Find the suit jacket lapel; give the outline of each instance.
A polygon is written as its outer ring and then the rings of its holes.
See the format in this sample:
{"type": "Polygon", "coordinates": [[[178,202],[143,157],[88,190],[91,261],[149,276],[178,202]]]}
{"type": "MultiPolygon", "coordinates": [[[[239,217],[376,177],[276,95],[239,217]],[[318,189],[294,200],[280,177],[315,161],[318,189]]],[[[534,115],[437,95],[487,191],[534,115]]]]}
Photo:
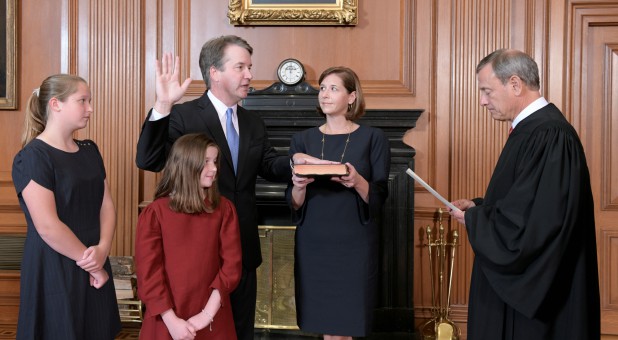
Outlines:
{"type": "Polygon", "coordinates": [[[251,129],[250,122],[247,115],[247,111],[238,104],[237,109],[238,122],[240,131],[239,136],[239,152],[238,159],[237,178],[240,175],[245,165],[246,157],[249,151],[249,147],[251,142],[250,138],[251,134],[251,129]]]}
{"type": "MultiPolygon", "coordinates": [[[[234,173],[233,168],[233,163],[231,153],[218,114],[215,109],[214,106],[205,93],[201,98],[200,103],[201,111],[199,115],[204,121],[206,127],[217,144],[222,154],[222,159],[225,159],[229,166],[232,174],[234,173]]],[[[240,147],[242,147],[242,137],[240,137],[240,147]]]]}

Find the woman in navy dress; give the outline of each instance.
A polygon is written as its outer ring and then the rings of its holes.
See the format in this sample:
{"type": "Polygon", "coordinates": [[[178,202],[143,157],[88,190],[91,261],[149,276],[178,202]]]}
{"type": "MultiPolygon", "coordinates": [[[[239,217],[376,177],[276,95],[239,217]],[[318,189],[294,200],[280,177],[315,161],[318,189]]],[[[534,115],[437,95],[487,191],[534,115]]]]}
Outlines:
{"type": "Polygon", "coordinates": [[[295,271],[297,318],[298,325],[303,331],[324,334],[324,339],[349,339],[353,336],[364,337],[370,332],[376,295],[378,248],[378,218],[388,194],[387,182],[390,169],[390,152],[388,140],[381,130],[355,123],[363,114],[365,105],[359,80],[354,71],[344,67],[333,67],[324,71],[320,77],[319,112],[327,119],[323,125],[300,132],[293,136],[290,148],[290,155],[302,153],[315,157],[322,162],[327,160],[346,164],[349,170],[349,176],[333,177],[302,177],[293,175],[292,184],[287,188],[286,196],[292,208],[294,221],[297,225],[295,240],[295,271]]]}
{"type": "Polygon", "coordinates": [[[89,87],[83,78],[61,74],[48,77],[28,100],[22,150],[14,157],[12,177],[21,207],[27,219],[27,232],[21,268],[20,299],[17,339],[113,339],[121,327],[118,309],[108,256],[115,228],[115,212],[101,156],[95,143],[90,140],[74,140],[72,136],[76,130],[84,128],[93,112],[89,87]]]}

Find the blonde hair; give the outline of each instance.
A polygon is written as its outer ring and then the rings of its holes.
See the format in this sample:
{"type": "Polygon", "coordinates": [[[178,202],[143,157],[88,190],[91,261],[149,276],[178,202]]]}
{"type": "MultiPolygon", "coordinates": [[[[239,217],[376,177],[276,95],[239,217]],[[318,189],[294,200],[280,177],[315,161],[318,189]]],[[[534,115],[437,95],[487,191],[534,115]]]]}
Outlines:
{"type": "Polygon", "coordinates": [[[49,115],[49,101],[53,98],[57,98],[60,102],[65,102],[69,96],[78,91],[80,83],[88,84],[85,80],[78,76],[66,74],[57,74],[48,77],[42,83],[39,88],[34,90],[27,102],[23,133],[22,136],[22,147],[29,143],[33,139],[43,132],[46,126],[49,115]]]}
{"type": "MultiPolygon", "coordinates": [[[[207,148],[214,147],[219,151],[217,144],[204,134],[196,133],[182,136],[173,144],[160,180],[156,188],[155,199],[170,196],[170,209],[176,212],[192,214],[206,212],[211,212],[219,206],[220,196],[215,180],[210,188],[202,189],[200,183],[201,173],[205,164],[205,156],[207,148]]],[[[215,165],[219,166],[220,153],[218,153],[215,165]]]]}

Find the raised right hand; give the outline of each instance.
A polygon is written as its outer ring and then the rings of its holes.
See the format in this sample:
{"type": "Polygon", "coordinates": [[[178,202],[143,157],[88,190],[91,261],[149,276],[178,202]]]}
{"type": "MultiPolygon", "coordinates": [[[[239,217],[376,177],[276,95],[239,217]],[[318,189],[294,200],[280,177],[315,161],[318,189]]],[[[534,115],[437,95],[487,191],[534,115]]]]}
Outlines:
{"type": "Polygon", "coordinates": [[[158,59],[155,66],[156,78],[155,90],[156,94],[156,101],[154,107],[160,114],[169,114],[171,110],[171,107],[183,97],[192,79],[188,78],[180,85],[179,78],[180,60],[178,56],[176,56],[174,61],[172,53],[164,53],[160,62],[158,59]]]}

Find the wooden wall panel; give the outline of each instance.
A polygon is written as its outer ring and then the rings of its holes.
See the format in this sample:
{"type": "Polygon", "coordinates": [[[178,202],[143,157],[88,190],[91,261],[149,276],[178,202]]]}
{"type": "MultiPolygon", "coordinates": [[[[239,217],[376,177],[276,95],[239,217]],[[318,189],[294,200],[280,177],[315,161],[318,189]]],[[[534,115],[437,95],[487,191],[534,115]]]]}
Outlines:
{"type": "Polygon", "coordinates": [[[61,16],[60,6],[51,2],[36,4],[30,1],[17,1],[16,18],[16,24],[17,46],[19,58],[16,62],[18,68],[16,76],[17,96],[17,110],[0,110],[0,126],[3,130],[0,134],[0,172],[6,172],[10,174],[13,157],[21,147],[21,136],[26,102],[33,91],[42,81],[46,76],[60,71],[60,34],[49,35],[50,32],[60,32],[60,23],[57,18],[61,16]],[[29,27],[29,34],[23,34],[23,27],[29,27]],[[23,17],[22,13],[29,13],[23,17]]]}
{"type": "Polygon", "coordinates": [[[615,264],[618,263],[618,230],[614,227],[607,228],[603,226],[598,226],[599,232],[597,242],[600,254],[599,261],[599,267],[601,274],[600,284],[601,288],[602,328],[603,332],[607,334],[617,334],[616,330],[618,327],[618,291],[616,282],[618,282],[618,270],[615,264]]]}
{"type": "MultiPolygon", "coordinates": [[[[62,0],[52,2],[26,1],[18,1],[16,13],[17,25],[18,71],[16,75],[16,83],[18,87],[17,109],[8,111],[0,110],[0,236],[5,235],[26,234],[25,218],[20,208],[11,178],[12,161],[14,157],[21,148],[21,136],[25,110],[25,105],[33,90],[38,87],[44,78],[52,74],[61,72],[62,51],[61,46],[63,26],[62,14],[67,2],[62,0]]],[[[19,301],[19,271],[0,271],[0,324],[16,324],[19,301]]],[[[4,249],[0,249],[1,256],[4,249]]]]}
{"type": "Polygon", "coordinates": [[[19,300],[19,271],[0,271],[0,325],[16,325],[18,312],[19,300]]]}
{"type": "Polygon", "coordinates": [[[8,171],[0,172],[0,235],[7,234],[25,234],[26,230],[26,225],[25,218],[20,208],[11,177],[11,173],[8,171]]]}
{"type": "MultiPolygon", "coordinates": [[[[414,45],[412,19],[416,5],[416,0],[391,1],[387,7],[380,1],[360,1],[359,8],[361,19],[358,26],[350,27],[318,27],[270,26],[236,27],[228,23],[226,2],[186,1],[173,7],[174,17],[166,18],[169,14],[164,14],[161,19],[172,21],[176,27],[173,47],[181,56],[184,67],[189,69],[184,74],[194,80],[186,97],[200,96],[205,89],[199,67],[198,60],[202,45],[209,39],[220,35],[235,34],[243,37],[254,47],[253,62],[253,86],[258,89],[264,88],[276,81],[276,68],[281,61],[289,57],[297,58],[303,62],[307,72],[306,79],[315,86],[320,73],[328,67],[342,64],[355,70],[363,81],[363,86],[368,95],[368,102],[377,101],[387,106],[379,108],[392,108],[393,102],[400,103],[399,99],[414,95],[414,45]],[[383,96],[390,97],[388,101],[381,101],[383,96]]],[[[171,4],[163,4],[164,8],[172,8],[171,4]]]]}
{"type": "Polygon", "coordinates": [[[618,63],[618,1],[597,1],[593,2],[569,1],[567,11],[570,23],[567,43],[570,61],[566,76],[571,80],[567,87],[567,101],[569,110],[566,114],[573,122],[579,133],[583,143],[590,172],[595,206],[595,217],[597,229],[597,241],[599,257],[602,315],[602,332],[608,334],[618,334],[618,282],[615,269],[617,249],[618,217],[617,200],[618,186],[616,165],[617,153],[614,144],[618,139],[616,128],[618,120],[618,110],[616,106],[618,71],[616,67],[618,63]]]}
{"type": "MultiPolygon", "coordinates": [[[[18,63],[18,71],[16,75],[17,97],[17,110],[0,110],[0,220],[4,220],[4,214],[19,209],[11,178],[11,174],[13,158],[21,148],[21,137],[26,103],[34,89],[38,87],[44,78],[49,75],[60,71],[60,34],[50,35],[49,32],[61,32],[60,22],[56,19],[61,16],[60,7],[48,2],[38,4],[28,1],[19,1],[16,11],[17,33],[18,63]],[[23,33],[22,27],[29,27],[28,34],[23,33]],[[28,13],[25,17],[22,13],[28,13]]],[[[5,231],[0,228],[0,234],[5,231]]]]}
{"type": "Polygon", "coordinates": [[[603,172],[602,187],[607,189],[601,193],[601,204],[604,209],[618,210],[618,40],[616,44],[612,44],[607,46],[606,71],[604,105],[605,120],[608,122],[605,126],[604,137],[604,141],[605,150],[601,152],[608,157],[603,165],[603,172]]]}
{"type": "MultiPolygon", "coordinates": [[[[595,79],[599,79],[603,76],[602,81],[595,82],[596,85],[594,89],[598,89],[600,93],[598,97],[602,100],[600,109],[602,113],[600,116],[602,130],[601,130],[599,151],[602,156],[601,164],[599,164],[601,172],[600,185],[601,189],[599,194],[600,198],[600,209],[604,211],[609,211],[618,212],[618,40],[613,38],[614,34],[618,34],[618,30],[613,28],[604,28],[596,27],[595,32],[600,30],[607,31],[602,34],[593,34],[594,37],[601,35],[600,40],[610,39],[602,42],[603,51],[599,51],[599,61],[602,61],[603,67],[598,71],[603,72],[595,76],[595,79]]],[[[618,16],[612,18],[618,22],[618,16]]]]}
{"type": "MultiPolygon", "coordinates": [[[[429,18],[417,14],[432,6],[430,2],[411,0],[390,1],[386,6],[384,2],[373,0],[361,1],[359,5],[360,21],[356,27],[314,27],[276,26],[235,27],[229,24],[227,17],[227,1],[208,3],[201,1],[173,2],[150,0],[145,9],[151,13],[144,20],[152,22],[146,26],[145,56],[156,58],[164,51],[173,51],[180,55],[182,77],[193,79],[184,100],[189,100],[201,95],[205,89],[198,63],[199,53],[204,42],[213,37],[228,34],[236,34],[246,39],[254,47],[252,87],[261,90],[276,81],[276,67],[284,58],[295,57],[302,61],[307,69],[307,80],[317,87],[317,79],[322,70],[330,66],[343,64],[352,68],[359,74],[365,91],[368,108],[427,108],[430,88],[426,85],[431,81],[431,39],[418,40],[413,36],[418,29],[428,36],[432,30],[426,26],[429,18]],[[161,27],[175,27],[162,31],[161,27]],[[417,62],[424,66],[417,69],[417,62]]],[[[148,202],[157,176],[145,172],[143,180],[143,202],[148,202]]],[[[406,143],[422,147],[429,143],[426,134],[418,137],[405,136],[406,143]]],[[[146,111],[154,103],[154,86],[147,86],[145,90],[146,98],[145,103],[146,111]]],[[[145,71],[147,77],[153,72],[148,58],[145,71]]],[[[417,126],[427,124],[423,116],[417,126]]]]}
{"type": "Polygon", "coordinates": [[[115,239],[112,248],[112,254],[123,255],[133,254],[135,229],[138,214],[137,205],[139,201],[139,172],[135,165],[135,150],[144,110],[141,104],[141,96],[143,92],[142,43],[142,2],[138,0],[115,2],[117,1],[80,1],[78,5],[80,16],[76,18],[78,43],[75,63],[77,73],[86,79],[90,84],[93,99],[94,113],[87,128],[78,132],[78,138],[89,138],[96,142],[104,159],[106,171],[117,213],[117,222],[115,239]]]}
{"type": "MultiPolygon", "coordinates": [[[[485,56],[496,49],[510,47],[511,33],[510,9],[512,5],[510,0],[487,1],[454,2],[453,41],[451,51],[453,80],[451,101],[452,123],[451,127],[452,151],[450,166],[452,176],[451,195],[452,199],[478,197],[483,195],[492,173],[495,164],[506,139],[508,128],[507,124],[495,121],[478,102],[478,91],[475,68],[477,63],[485,56]]],[[[459,231],[463,241],[459,251],[456,274],[458,279],[453,283],[453,303],[466,305],[469,286],[469,276],[473,259],[473,252],[467,243],[465,227],[457,223],[453,223],[452,228],[459,231]]]]}
{"type": "MultiPolygon", "coordinates": [[[[447,198],[482,196],[507,134],[508,126],[493,121],[487,112],[479,106],[474,68],[480,59],[496,48],[513,47],[529,52],[540,65],[542,92],[563,111],[582,136],[593,177],[603,301],[603,331],[609,334],[618,334],[617,283],[615,270],[618,193],[618,158],[614,145],[618,145],[618,95],[617,10],[618,0],[475,0],[469,1],[359,0],[359,23],[356,27],[231,26],[226,18],[228,1],[104,0],[70,0],[44,1],[24,0],[19,2],[19,49],[20,61],[18,110],[0,112],[0,234],[24,234],[25,221],[19,209],[10,178],[12,158],[18,152],[25,101],[46,75],[61,72],[77,73],[87,79],[91,86],[95,111],[88,128],[78,133],[78,138],[91,138],[97,142],[103,155],[118,214],[118,225],[112,253],[120,255],[133,254],[133,238],[139,203],[150,200],[157,177],[154,173],[138,171],[134,164],[135,146],[142,120],[154,101],[154,61],[164,51],[173,51],[181,55],[183,76],[194,79],[185,100],[201,95],[204,88],[197,61],[202,44],[211,37],[226,34],[237,34],[247,39],[254,48],[254,88],[261,89],[274,82],[276,65],[286,57],[297,57],[307,66],[307,79],[315,85],[320,72],[326,67],[341,63],[358,71],[367,94],[368,107],[374,109],[424,109],[415,128],[403,136],[405,142],[416,149],[415,171],[447,198]]],[[[428,317],[431,297],[427,279],[427,259],[421,232],[428,224],[433,226],[436,209],[442,205],[422,188],[416,185],[415,193],[415,313],[418,322],[428,317]]],[[[461,225],[449,221],[449,228],[460,232],[462,245],[457,254],[453,301],[453,317],[465,331],[469,275],[473,256],[461,225]]],[[[0,279],[0,323],[15,317],[17,292],[11,288],[19,274],[10,273],[0,279]]]]}
{"type": "Polygon", "coordinates": [[[601,281],[601,289],[605,298],[602,304],[602,308],[607,309],[618,310],[618,291],[610,284],[613,282],[618,282],[618,268],[614,265],[618,260],[618,230],[614,230],[616,228],[599,226],[599,238],[598,242],[601,256],[599,259],[600,264],[600,268],[604,275],[608,280],[601,281]]]}

